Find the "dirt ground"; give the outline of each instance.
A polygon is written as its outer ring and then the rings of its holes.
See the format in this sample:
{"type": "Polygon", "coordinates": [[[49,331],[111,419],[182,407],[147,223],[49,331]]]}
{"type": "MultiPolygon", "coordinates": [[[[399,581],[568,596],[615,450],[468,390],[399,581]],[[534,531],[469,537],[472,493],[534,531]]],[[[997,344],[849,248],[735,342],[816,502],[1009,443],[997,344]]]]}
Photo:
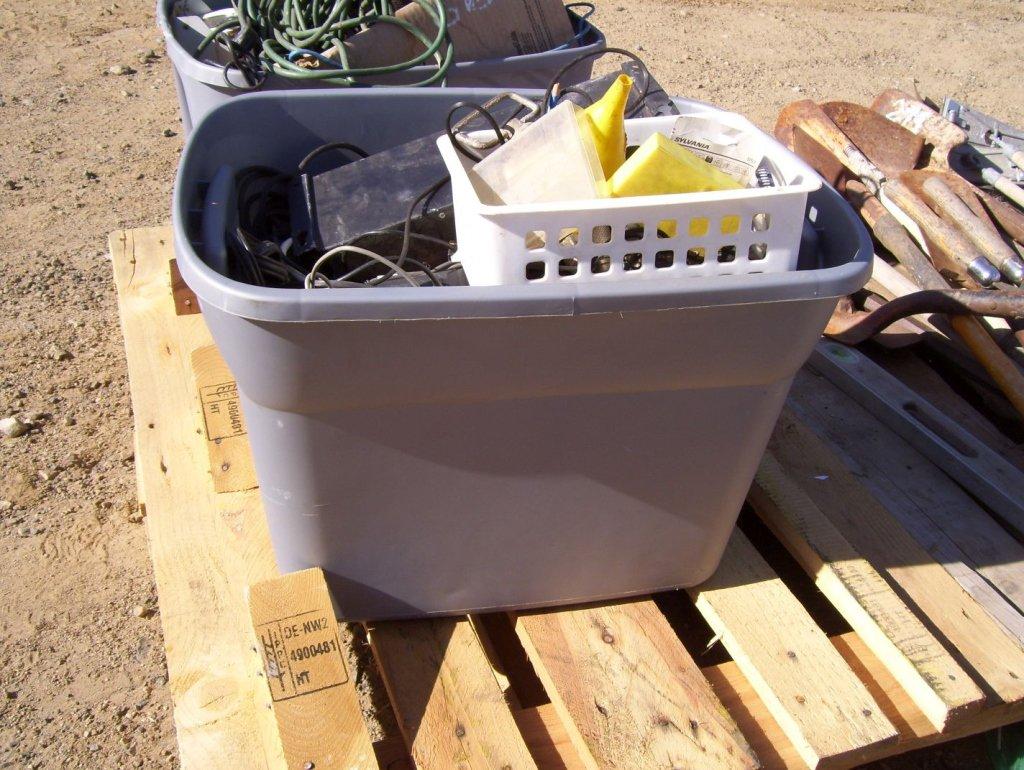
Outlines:
{"type": "MultiPolygon", "coordinates": [[[[110,230],[168,222],[172,180],[182,141],[171,72],[148,0],[0,0],[0,294],[5,322],[0,329],[0,417],[17,414],[33,427],[26,436],[0,439],[0,572],[5,599],[0,606],[0,767],[51,768],[176,767],[177,758],[156,598],[144,530],[136,507],[128,384],[105,240],[110,230]]],[[[611,44],[639,51],[670,92],[707,100],[745,113],[766,128],[784,104],[801,97],[867,100],[885,87],[898,86],[939,100],[948,93],[1016,124],[1024,124],[1024,95],[1019,74],[1019,35],[1024,9],[1020,0],[817,1],[598,0],[597,21],[611,44]]],[[[977,741],[963,749],[942,749],[897,765],[924,768],[976,766],[983,756],[977,741]]]]}

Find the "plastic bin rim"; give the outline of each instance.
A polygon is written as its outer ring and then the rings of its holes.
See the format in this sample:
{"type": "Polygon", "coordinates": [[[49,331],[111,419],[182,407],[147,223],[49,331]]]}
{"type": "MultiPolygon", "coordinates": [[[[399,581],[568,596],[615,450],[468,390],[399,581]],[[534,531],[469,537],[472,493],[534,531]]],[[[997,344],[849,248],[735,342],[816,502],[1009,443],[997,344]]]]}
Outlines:
{"type": "MultiPolygon", "coordinates": [[[[197,81],[220,88],[228,88],[222,68],[197,60],[190,52],[185,49],[174,34],[170,18],[170,12],[175,0],[157,0],[156,5],[157,22],[163,36],[170,57],[177,67],[186,71],[189,77],[197,81]]],[[[455,69],[464,69],[477,64],[490,63],[496,64],[512,61],[526,65],[536,61],[541,57],[546,57],[561,52],[554,50],[537,53],[464,62],[456,62],[451,66],[455,69]]],[[[606,44],[606,38],[596,25],[590,23],[591,33],[575,48],[581,51],[594,46],[604,48],[606,44]]],[[[419,65],[411,70],[416,71],[430,69],[430,65],[419,65]]],[[[244,88],[232,84],[230,88],[244,93],[244,88]]]]}
{"type": "MultiPolygon", "coordinates": [[[[183,226],[188,217],[184,170],[195,153],[201,152],[204,128],[216,114],[241,109],[256,101],[281,99],[280,92],[242,94],[208,113],[193,130],[182,154],[175,182],[172,218],[175,253],[182,276],[204,305],[255,321],[298,322],[345,320],[409,320],[543,316],[673,309],[795,300],[816,300],[844,296],[862,288],[870,276],[873,245],[864,226],[840,194],[824,183],[817,194],[833,198],[845,221],[835,226],[857,239],[855,256],[846,263],[832,267],[787,272],[700,278],[684,277],[624,281],[476,287],[413,290],[407,287],[341,290],[264,288],[232,280],[211,269],[193,249],[183,226]]],[[[432,89],[413,87],[398,88],[291,92],[288,99],[387,99],[398,94],[419,95],[432,89]]],[[[471,98],[481,90],[470,88],[445,88],[452,99],[471,98]]]]}

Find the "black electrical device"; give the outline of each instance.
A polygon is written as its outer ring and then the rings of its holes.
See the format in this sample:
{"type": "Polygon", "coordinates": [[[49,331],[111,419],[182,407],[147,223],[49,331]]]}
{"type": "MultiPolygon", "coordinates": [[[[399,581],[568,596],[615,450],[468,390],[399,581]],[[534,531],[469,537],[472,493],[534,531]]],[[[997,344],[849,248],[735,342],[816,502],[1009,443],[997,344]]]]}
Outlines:
{"type": "Polygon", "coordinates": [[[628,75],[633,81],[627,107],[628,111],[627,118],[642,118],[678,115],[678,110],[661,85],[657,82],[644,65],[637,61],[630,60],[621,64],[619,70],[562,89],[563,98],[576,104],[582,108],[586,108],[601,98],[616,79],[623,74],[628,75]]]}
{"type": "MultiPolygon", "coordinates": [[[[363,158],[345,161],[341,152],[323,153],[308,164],[293,183],[289,194],[294,248],[296,252],[323,252],[343,244],[354,244],[383,254],[397,253],[396,242],[400,247],[411,203],[426,190],[447,177],[447,169],[435,143],[440,134],[432,134],[363,158]]],[[[439,247],[428,238],[451,243],[455,238],[455,224],[450,184],[444,184],[413,209],[409,231],[423,237],[410,240],[408,257],[434,262],[439,247]]]]}

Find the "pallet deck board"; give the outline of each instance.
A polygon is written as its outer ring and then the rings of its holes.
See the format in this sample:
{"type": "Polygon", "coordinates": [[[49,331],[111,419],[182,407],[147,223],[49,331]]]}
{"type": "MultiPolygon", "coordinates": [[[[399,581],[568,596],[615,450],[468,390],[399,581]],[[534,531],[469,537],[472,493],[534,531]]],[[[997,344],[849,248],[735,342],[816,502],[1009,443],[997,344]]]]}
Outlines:
{"type": "Polygon", "coordinates": [[[903,602],[883,578],[849,543],[798,485],[790,478],[770,451],[761,462],[749,499],[754,509],[864,641],[887,666],[899,683],[912,697],[937,730],[944,730],[949,723],[964,719],[980,709],[985,699],[984,695],[941,644],[903,602]]]}
{"type": "Polygon", "coordinates": [[[720,567],[707,582],[690,590],[696,606],[723,643],[806,764],[813,769],[858,759],[866,748],[897,741],[898,733],[826,636],[741,531],[736,530],[731,537],[720,567]]]}
{"type": "MultiPolygon", "coordinates": [[[[326,706],[317,730],[306,731],[273,702],[258,652],[247,594],[251,586],[279,579],[258,491],[243,481],[218,494],[217,465],[225,455],[210,452],[201,386],[207,358],[212,340],[192,297],[172,267],[169,227],[113,233],[111,245],[134,407],[137,478],[156,576],[182,765],[186,768],[281,768],[294,766],[302,742],[355,735],[355,757],[394,770],[413,761],[419,766],[579,768],[601,766],[658,767],[672,758],[691,767],[725,766],[778,768],[849,767],[1024,719],[1024,649],[993,617],[1020,614],[988,581],[1016,581],[1024,568],[1009,558],[1018,546],[987,518],[981,530],[997,556],[963,555],[956,578],[907,532],[904,512],[849,470],[850,457],[804,424],[798,389],[772,440],[772,452],[805,500],[776,499],[790,524],[809,501],[833,529],[764,532],[782,541],[823,588],[823,597],[851,618],[855,631],[828,637],[751,544],[738,531],[717,575],[691,594],[734,658],[709,665],[698,652],[711,640],[690,638],[700,629],[673,628],[652,599],[520,613],[513,626],[504,615],[372,625],[372,648],[404,732],[374,744],[371,759],[351,679],[336,704],[326,706]],[[957,686],[922,688],[915,682],[943,675],[957,677],[957,686]],[[602,726],[599,704],[620,721],[602,726]],[[912,612],[931,635],[924,636],[904,612],[912,612]],[[988,698],[978,709],[975,686],[988,698]]],[[[948,492],[944,514],[987,515],[960,492],[948,492]]],[[[227,463],[252,461],[244,435],[227,463]]],[[[891,450],[900,441],[880,425],[878,440],[891,450]]]]}
{"type": "Polygon", "coordinates": [[[532,768],[536,767],[469,620],[463,617],[369,624],[368,635],[407,743],[418,766],[427,770],[452,768],[532,768]]]}
{"type": "Polygon", "coordinates": [[[771,451],[790,471],[794,479],[850,543],[874,566],[947,644],[947,650],[957,658],[987,695],[1002,702],[1021,705],[1024,698],[1024,650],[949,573],[944,566],[935,561],[858,480],[836,455],[786,407],[769,444],[771,451]]]}
{"type": "Polygon", "coordinates": [[[276,750],[272,741],[266,741],[264,693],[249,652],[252,642],[244,586],[278,575],[261,507],[255,498],[222,497],[212,488],[191,373],[190,351],[212,343],[201,315],[176,316],[170,294],[170,230],[164,227],[115,233],[110,242],[129,370],[137,450],[135,463],[144,501],[153,568],[159,596],[169,678],[183,768],[235,767],[256,768],[273,767],[276,750]]]}
{"type": "Polygon", "coordinates": [[[1024,640],[1024,582],[1020,571],[1024,560],[1024,546],[1012,537],[957,484],[904,440],[881,432],[882,423],[865,409],[844,396],[835,385],[820,378],[803,375],[794,383],[794,395],[798,400],[801,418],[853,467],[861,471],[860,483],[869,489],[934,558],[976,586],[977,580],[972,571],[989,583],[1002,596],[987,605],[999,609],[997,619],[1019,639],[1024,640]],[[1004,607],[1007,600],[1014,608],[1004,607]]]}
{"type": "Polygon", "coordinates": [[[517,633],[586,767],[640,767],[655,756],[668,767],[696,767],[703,763],[720,769],[758,767],[746,741],[653,601],[641,599],[614,603],[521,613],[515,619],[517,633]]]}

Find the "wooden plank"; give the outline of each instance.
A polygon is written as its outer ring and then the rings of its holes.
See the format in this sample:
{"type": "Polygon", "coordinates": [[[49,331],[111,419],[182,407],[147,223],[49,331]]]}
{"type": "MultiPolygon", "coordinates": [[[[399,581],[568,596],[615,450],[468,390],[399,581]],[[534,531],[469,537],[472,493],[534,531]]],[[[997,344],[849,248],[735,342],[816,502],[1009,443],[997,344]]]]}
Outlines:
{"type": "Polygon", "coordinates": [[[270,739],[272,714],[265,706],[265,684],[259,680],[251,655],[251,630],[244,586],[277,575],[263,513],[257,496],[252,493],[217,495],[208,481],[206,447],[194,405],[190,352],[212,342],[200,315],[176,316],[171,298],[168,264],[171,255],[170,228],[154,228],[112,233],[110,246],[128,363],[137,451],[134,461],[146,502],[146,523],[158,592],[181,761],[183,768],[259,768],[284,766],[278,741],[270,739]]]}
{"type": "Polygon", "coordinates": [[[1024,698],[1024,651],[957,582],[944,567],[935,561],[853,475],[836,455],[788,409],[784,410],[768,447],[792,478],[808,495],[848,542],[884,576],[898,593],[939,638],[990,699],[1019,704],[1024,698]]]}
{"type": "Polygon", "coordinates": [[[593,605],[518,615],[515,628],[585,767],[690,767],[751,768],[759,765],[742,736],[654,602],[648,599],[597,606],[593,605]]]}
{"type": "Polygon", "coordinates": [[[962,720],[978,710],[984,701],[984,695],[957,663],[866,560],[860,556],[803,491],[787,475],[774,457],[769,452],[762,461],[748,499],[758,514],[812,578],[818,587],[892,673],[937,730],[942,731],[952,722],[962,720]]]}
{"type": "MultiPolygon", "coordinates": [[[[898,684],[886,666],[873,655],[864,642],[854,631],[831,638],[831,642],[850,667],[865,684],[873,697],[900,733],[898,742],[878,745],[866,751],[862,762],[872,762],[1014,723],[1020,718],[1020,712],[1005,706],[986,708],[951,727],[944,733],[938,732],[909,695],[898,684]]],[[[801,770],[806,766],[736,663],[731,661],[723,664],[705,667],[703,671],[753,747],[764,760],[766,768],[783,768],[801,770]]],[[[861,762],[841,763],[836,768],[851,767],[861,762]]]]}
{"type": "Polygon", "coordinates": [[[810,366],[824,375],[852,399],[869,411],[983,502],[1019,535],[1024,534],[1024,474],[997,453],[855,349],[832,341],[818,343],[810,359],[810,366]]]}
{"type": "Polygon", "coordinates": [[[550,702],[539,706],[513,710],[513,716],[539,767],[543,770],[583,770],[586,766],[580,758],[554,706],[550,702]]]}
{"type": "Polygon", "coordinates": [[[209,459],[209,467],[216,492],[242,491],[258,487],[247,431],[235,380],[216,347],[211,345],[192,351],[192,362],[209,459]]]}
{"type": "Polygon", "coordinates": [[[368,628],[369,638],[407,744],[418,768],[474,768],[532,768],[536,765],[518,729],[485,655],[468,620],[464,617],[370,624],[368,628]]]}
{"type": "Polygon", "coordinates": [[[470,615],[470,620],[492,667],[496,678],[505,693],[506,701],[515,709],[528,708],[551,703],[515,632],[513,623],[508,614],[503,612],[470,615]]]}
{"type": "Polygon", "coordinates": [[[375,753],[359,707],[357,695],[345,664],[332,602],[322,570],[309,569],[254,584],[249,591],[249,603],[257,650],[288,768],[316,768],[320,770],[352,770],[377,767],[375,753]]]}
{"type": "Polygon", "coordinates": [[[690,591],[697,607],[750,682],[802,759],[811,767],[823,767],[862,758],[869,747],[896,741],[896,730],[814,621],[741,532],[735,531],[719,567],[711,579],[690,591]]]}
{"type": "Polygon", "coordinates": [[[830,382],[802,373],[794,383],[791,400],[803,419],[856,473],[860,484],[870,491],[900,523],[999,623],[1019,640],[1024,640],[1024,617],[1019,613],[1024,606],[1024,547],[1013,538],[952,480],[861,407],[848,399],[830,382]]]}

